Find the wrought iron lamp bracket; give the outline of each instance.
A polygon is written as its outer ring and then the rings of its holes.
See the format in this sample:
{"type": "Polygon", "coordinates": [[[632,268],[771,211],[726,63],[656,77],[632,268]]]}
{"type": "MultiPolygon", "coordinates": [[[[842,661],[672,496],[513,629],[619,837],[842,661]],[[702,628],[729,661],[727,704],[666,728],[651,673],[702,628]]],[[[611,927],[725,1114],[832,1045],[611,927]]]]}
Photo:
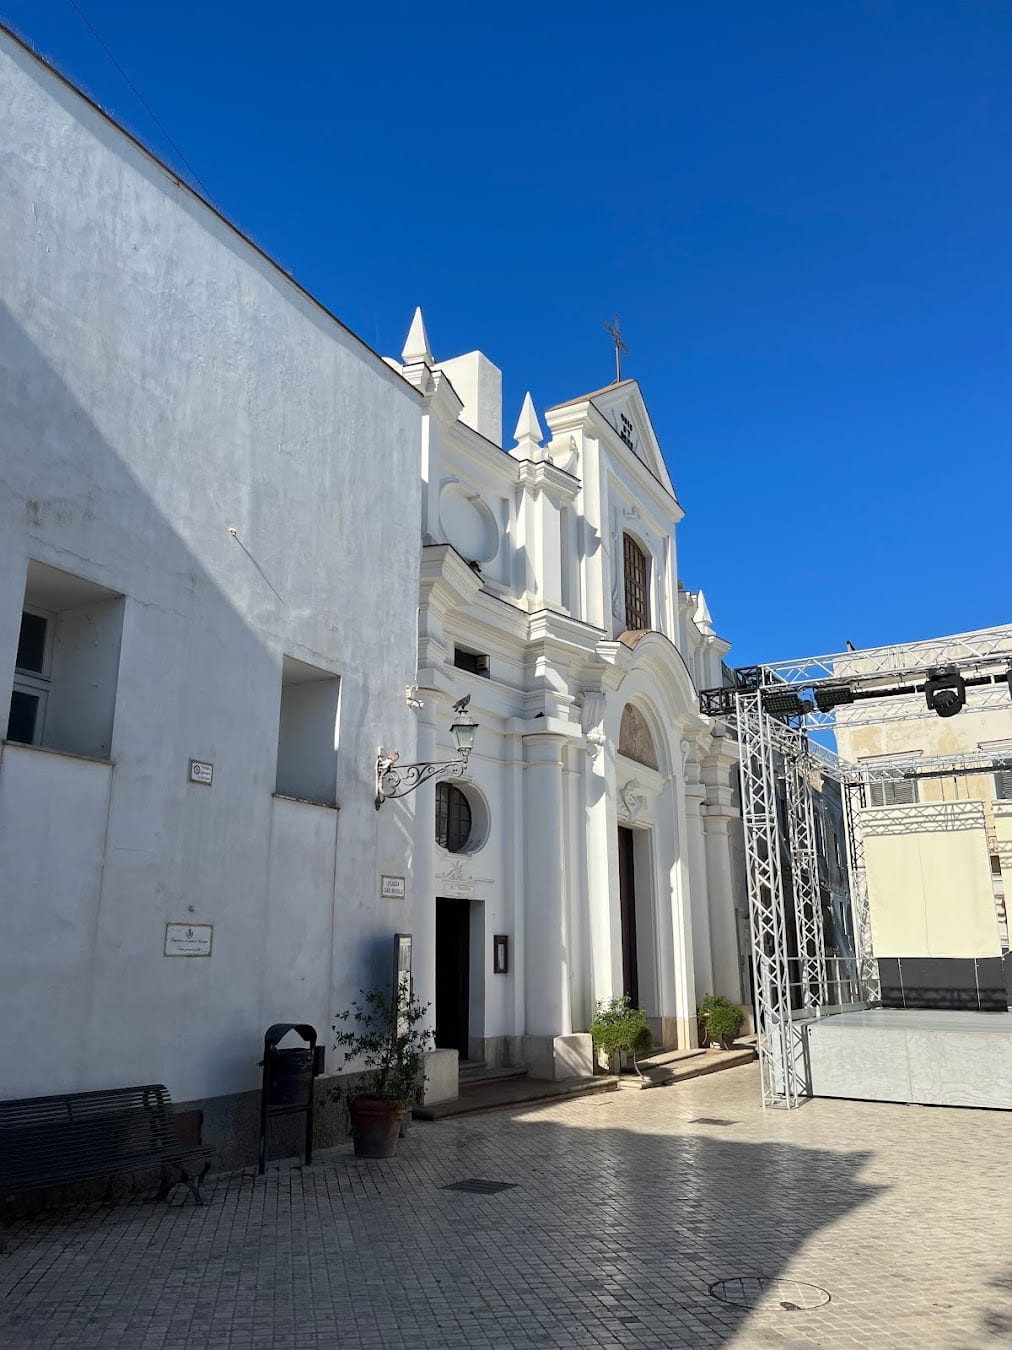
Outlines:
{"type": "Polygon", "coordinates": [[[377,811],[385,800],[404,797],[432,778],[441,777],[462,777],[467,766],[469,752],[461,751],[455,760],[401,765],[392,762],[389,756],[378,756],[376,766],[376,787],[375,806],[377,811]]]}

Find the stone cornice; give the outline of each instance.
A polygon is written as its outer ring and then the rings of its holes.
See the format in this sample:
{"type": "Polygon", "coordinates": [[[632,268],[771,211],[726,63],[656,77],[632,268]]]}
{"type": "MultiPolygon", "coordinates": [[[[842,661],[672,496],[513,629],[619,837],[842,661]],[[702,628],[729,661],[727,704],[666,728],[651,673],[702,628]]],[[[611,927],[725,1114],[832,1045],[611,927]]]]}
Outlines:
{"type": "Polygon", "coordinates": [[[574,501],[581,487],[581,481],[565,471],[558,468],[548,460],[523,460],[516,463],[516,482],[520,488],[536,495],[542,492],[557,504],[562,505],[574,501]]]}
{"type": "Polygon", "coordinates": [[[556,717],[537,717],[528,719],[514,717],[505,726],[505,733],[530,738],[543,736],[559,738],[565,740],[581,740],[583,734],[579,725],[556,717]]]}
{"type": "Polygon", "coordinates": [[[433,413],[445,427],[456,423],[464,405],[449,379],[441,369],[431,373],[432,389],[428,402],[433,413]]]}
{"type": "Polygon", "coordinates": [[[430,592],[425,598],[428,603],[440,600],[449,606],[471,601],[480,593],[482,585],[481,579],[451,545],[445,544],[424,545],[421,552],[420,583],[423,591],[430,592]]]}

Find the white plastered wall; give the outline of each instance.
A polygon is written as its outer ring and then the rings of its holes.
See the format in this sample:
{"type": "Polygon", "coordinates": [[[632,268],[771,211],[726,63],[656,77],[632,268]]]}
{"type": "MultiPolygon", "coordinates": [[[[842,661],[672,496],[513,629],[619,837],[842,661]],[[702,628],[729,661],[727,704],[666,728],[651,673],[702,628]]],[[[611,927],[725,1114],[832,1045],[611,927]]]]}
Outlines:
{"type": "Polygon", "coordinates": [[[0,36],[0,115],[4,128],[4,169],[0,181],[0,462],[0,672],[9,698],[29,562],[60,568],[123,597],[112,746],[90,760],[9,744],[0,748],[0,1017],[20,1032],[0,1045],[0,1094],[16,1096],[162,1080],[178,1101],[255,1090],[265,1027],[276,1020],[311,1021],[327,1039],[333,1012],[389,972],[393,932],[413,928],[411,798],[374,811],[372,769],[380,743],[414,757],[415,720],[403,696],[415,673],[418,555],[415,529],[389,530],[389,519],[418,520],[419,396],[360,342],[66,84],[7,36],[0,36]],[[342,706],[335,809],[274,797],[283,657],[288,656],[340,677],[342,706]],[[213,925],[211,956],[190,959],[163,956],[165,923],[213,925]],[[380,874],[408,877],[405,900],[380,900],[380,874]],[[211,787],[188,782],[189,758],[214,763],[211,787]]]}

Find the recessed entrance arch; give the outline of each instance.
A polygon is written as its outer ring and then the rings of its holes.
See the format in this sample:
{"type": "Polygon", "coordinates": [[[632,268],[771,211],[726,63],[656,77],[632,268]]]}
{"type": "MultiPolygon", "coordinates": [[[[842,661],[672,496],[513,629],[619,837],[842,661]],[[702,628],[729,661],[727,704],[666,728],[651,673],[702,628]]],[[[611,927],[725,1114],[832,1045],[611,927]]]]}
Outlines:
{"type": "Polygon", "coordinates": [[[468,899],[436,897],[435,1045],[439,1048],[457,1050],[461,1060],[467,1059],[470,1027],[471,903],[468,899]]]}
{"type": "Polygon", "coordinates": [[[639,960],[637,936],[635,863],[635,847],[634,830],[620,825],[618,829],[619,899],[622,953],[622,991],[637,1008],[640,1003],[639,974],[639,960]]]}

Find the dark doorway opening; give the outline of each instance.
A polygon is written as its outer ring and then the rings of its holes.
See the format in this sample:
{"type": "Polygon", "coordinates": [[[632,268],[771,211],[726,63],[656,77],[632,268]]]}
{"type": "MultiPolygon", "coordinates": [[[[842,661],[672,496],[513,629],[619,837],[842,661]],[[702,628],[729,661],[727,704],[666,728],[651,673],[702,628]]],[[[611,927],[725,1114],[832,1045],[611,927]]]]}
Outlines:
{"type": "Polygon", "coordinates": [[[468,1059],[469,1013],[470,918],[470,900],[436,898],[436,958],[435,1043],[438,1048],[457,1049],[461,1060],[468,1059]]]}
{"type": "Polygon", "coordinates": [[[619,894],[621,923],[623,975],[623,992],[628,995],[633,1006],[638,1007],[640,1002],[637,951],[635,884],[634,861],[634,833],[630,828],[618,827],[619,894]]]}

